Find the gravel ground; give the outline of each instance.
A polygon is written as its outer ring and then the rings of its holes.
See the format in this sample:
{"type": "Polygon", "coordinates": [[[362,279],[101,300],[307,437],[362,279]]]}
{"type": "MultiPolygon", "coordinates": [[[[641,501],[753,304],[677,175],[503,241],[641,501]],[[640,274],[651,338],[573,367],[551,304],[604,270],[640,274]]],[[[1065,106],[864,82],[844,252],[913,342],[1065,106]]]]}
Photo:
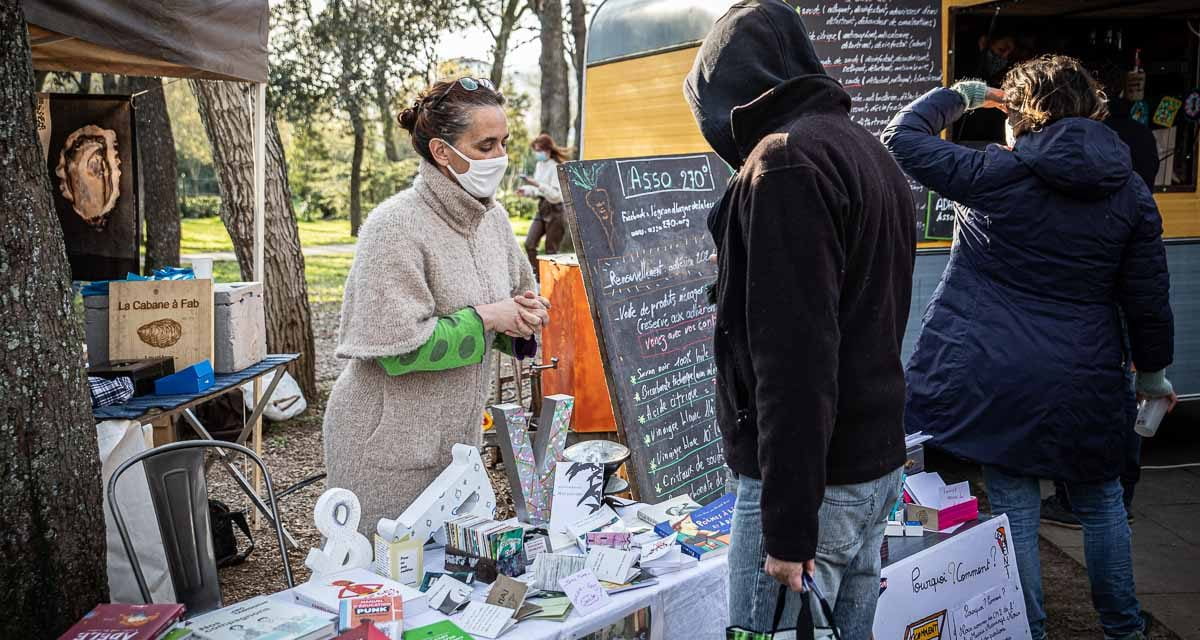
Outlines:
{"type": "MultiPolygon", "coordinates": [[[[315,473],[323,472],[321,425],[325,399],[343,365],[333,355],[338,317],[338,304],[322,304],[314,307],[313,316],[317,355],[317,375],[321,396],[311,401],[307,414],[286,423],[264,423],[264,457],[279,490],[315,473]]],[[[1097,638],[1101,636],[1095,613],[1091,606],[1086,570],[1043,539],[1041,546],[1044,586],[1048,616],[1048,635],[1056,640],[1097,638]]],[[[224,603],[228,604],[284,588],[284,581],[278,548],[272,530],[263,523],[255,533],[256,549],[243,565],[219,570],[224,603]]],[[[302,545],[288,554],[296,582],[308,580],[309,572],[302,563],[309,548],[320,545],[320,535],[313,525],[312,509],[326,485],[321,481],[285,497],[280,507],[287,528],[302,545]]],[[[986,495],[977,469],[932,453],[929,459],[930,467],[938,469],[948,482],[970,480],[974,494],[982,498],[981,510],[986,507],[986,495]]],[[[209,473],[210,493],[235,508],[251,510],[249,503],[221,471],[209,473]]],[[[512,517],[511,499],[502,468],[491,460],[493,448],[484,453],[501,508],[500,518],[512,517]]],[[[1150,637],[1156,640],[1179,640],[1177,636],[1157,625],[1150,637]]]]}
{"type": "MultiPolygon", "coordinates": [[[[320,304],[313,307],[313,319],[317,356],[317,381],[321,397],[310,399],[308,411],[298,418],[282,423],[263,422],[263,458],[269,469],[277,492],[311,475],[324,472],[321,428],[325,402],[334,382],[345,364],[334,356],[339,308],[338,304],[320,304]]],[[[256,548],[244,564],[219,570],[219,575],[224,602],[230,604],[258,595],[277,591],[285,587],[281,559],[273,530],[263,520],[254,532],[256,548]]],[[[324,479],[289,495],[279,502],[286,529],[298,540],[301,548],[290,550],[288,556],[296,583],[307,580],[310,573],[303,563],[309,548],[321,545],[321,536],[313,524],[313,510],[316,500],[326,488],[324,479]]],[[[215,464],[208,475],[212,497],[222,500],[233,509],[253,510],[249,501],[223,471],[215,464]]],[[[498,516],[503,519],[512,516],[512,501],[502,467],[491,458],[496,449],[486,449],[484,455],[501,510],[498,516]]],[[[504,371],[507,375],[511,368],[505,358],[504,371]]],[[[506,393],[512,395],[511,387],[506,384],[506,393]]],[[[525,398],[530,393],[526,379],[525,398]]]]}

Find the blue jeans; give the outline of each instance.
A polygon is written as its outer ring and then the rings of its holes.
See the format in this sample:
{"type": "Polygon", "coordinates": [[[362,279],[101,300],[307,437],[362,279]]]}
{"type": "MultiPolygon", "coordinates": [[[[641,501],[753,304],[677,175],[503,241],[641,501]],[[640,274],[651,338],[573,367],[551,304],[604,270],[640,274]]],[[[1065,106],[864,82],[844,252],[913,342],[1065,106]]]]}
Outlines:
{"type": "MultiPolygon", "coordinates": [[[[1072,509],[1083,527],[1085,556],[1091,587],[1093,605],[1099,614],[1106,639],[1140,638],[1144,629],[1135,592],[1131,552],[1131,534],[1126,518],[1122,487],[1117,477],[1106,481],[1091,483],[1064,483],[1072,509]]],[[[1033,640],[1045,639],[1045,618],[1039,553],[1038,530],[1040,519],[1041,492],[1038,479],[1010,475],[992,467],[984,466],[983,474],[993,513],[1007,513],[1010,520],[1012,539],[1033,640]]]]}
{"type": "MultiPolygon", "coordinates": [[[[881,563],[880,552],[887,516],[899,495],[901,472],[899,468],[877,479],[860,484],[827,486],[818,514],[820,527],[817,548],[815,582],[832,607],[835,621],[844,639],[870,638],[879,592],[881,563]]],[[[780,584],[764,571],[766,555],[763,538],[761,512],[762,481],[743,476],[737,478],[737,499],[731,536],[729,593],[730,625],[763,632],[770,632],[780,584]]],[[[781,627],[790,630],[799,614],[799,593],[789,593],[781,627]]],[[[830,627],[817,606],[812,614],[817,627],[830,627]]]]}

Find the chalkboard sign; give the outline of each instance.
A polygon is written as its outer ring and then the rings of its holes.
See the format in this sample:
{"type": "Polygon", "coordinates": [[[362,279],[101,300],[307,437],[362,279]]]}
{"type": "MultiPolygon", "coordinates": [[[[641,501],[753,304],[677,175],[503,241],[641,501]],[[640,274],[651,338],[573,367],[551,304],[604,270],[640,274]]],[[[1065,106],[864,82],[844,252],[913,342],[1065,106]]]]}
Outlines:
{"type": "MultiPolygon", "coordinates": [[[[841,82],[852,98],[853,106],[851,117],[875,135],[879,135],[895,115],[909,103],[929,90],[942,84],[942,4],[940,0],[886,0],[874,2],[831,2],[805,3],[797,8],[827,73],[841,82]]],[[[927,226],[927,220],[936,221],[940,214],[933,209],[939,201],[918,184],[910,180],[917,216],[917,241],[946,239],[951,235],[945,226],[927,226]]]]}
{"type": "MultiPolygon", "coordinates": [[[[953,201],[933,191],[927,191],[927,203],[924,208],[925,219],[923,232],[924,240],[935,241],[952,240],[956,210],[956,206],[953,201]]],[[[918,208],[918,212],[922,212],[922,208],[918,208]]]]}
{"type": "Polygon", "coordinates": [[[620,437],[632,451],[630,475],[637,499],[651,503],[687,493],[703,504],[723,495],[727,476],[720,434],[716,421],[715,378],[712,344],[716,307],[708,302],[705,288],[716,279],[716,265],[709,258],[716,252],[705,223],[709,211],[721,198],[732,172],[716,154],[708,154],[571,162],[559,167],[559,178],[595,326],[620,437]]]}

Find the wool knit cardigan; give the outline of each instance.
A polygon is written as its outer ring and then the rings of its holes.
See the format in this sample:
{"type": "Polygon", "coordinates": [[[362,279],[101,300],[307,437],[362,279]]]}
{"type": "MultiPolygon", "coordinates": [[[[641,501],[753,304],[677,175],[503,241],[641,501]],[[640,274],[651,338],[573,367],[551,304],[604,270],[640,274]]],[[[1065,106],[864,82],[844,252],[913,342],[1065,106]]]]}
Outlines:
{"type": "MultiPolygon", "coordinates": [[[[490,379],[487,353],[482,363],[446,370],[389,376],[376,358],[409,353],[423,345],[433,333],[438,318],[468,307],[500,301],[535,288],[531,267],[517,243],[504,208],[494,199],[483,204],[424,160],[412,187],[379,204],[362,227],[356,255],[345,286],[336,356],[350,360],[333,387],[325,413],[323,431],[327,486],[347,488],[357,494],[363,509],[358,530],[371,537],[381,517],[397,518],[451,461],[450,450],[454,443],[480,445],[482,416],[490,379]]],[[[484,341],[489,351],[495,334],[487,334],[484,341]]]]}

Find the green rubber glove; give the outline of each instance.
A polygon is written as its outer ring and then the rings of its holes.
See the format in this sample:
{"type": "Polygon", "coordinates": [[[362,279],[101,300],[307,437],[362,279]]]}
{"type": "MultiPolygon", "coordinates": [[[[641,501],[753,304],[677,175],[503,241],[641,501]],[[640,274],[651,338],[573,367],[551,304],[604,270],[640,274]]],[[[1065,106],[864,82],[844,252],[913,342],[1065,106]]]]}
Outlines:
{"type": "Polygon", "coordinates": [[[959,94],[963,99],[966,110],[970,111],[983,106],[987,94],[988,88],[987,83],[980,81],[961,81],[954,84],[951,89],[959,94]]]}
{"type": "Polygon", "coordinates": [[[1173,394],[1173,387],[1169,380],[1165,377],[1165,369],[1153,372],[1137,372],[1135,388],[1138,395],[1150,398],[1167,397],[1173,394]]]}

